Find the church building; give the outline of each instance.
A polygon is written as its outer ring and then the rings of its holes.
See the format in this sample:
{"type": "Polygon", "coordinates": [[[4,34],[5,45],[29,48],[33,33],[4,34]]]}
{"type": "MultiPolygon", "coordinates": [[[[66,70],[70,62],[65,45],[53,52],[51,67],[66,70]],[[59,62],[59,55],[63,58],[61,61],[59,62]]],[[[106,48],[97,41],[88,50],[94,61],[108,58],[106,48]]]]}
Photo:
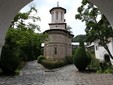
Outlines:
{"type": "Polygon", "coordinates": [[[46,41],[44,43],[44,56],[48,59],[62,59],[66,57],[67,56],[72,56],[72,47],[71,43],[73,36],[70,32],[66,30],[67,24],[65,23],[64,14],[66,14],[66,9],[65,9],[61,7],[60,8],[58,3],[57,6],[58,7],[54,7],[50,10],[51,18],[51,23],[49,23],[50,29],[46,30],[47,31],[43,32],[48,34],[48,39],[46,39],[46,41]]]}

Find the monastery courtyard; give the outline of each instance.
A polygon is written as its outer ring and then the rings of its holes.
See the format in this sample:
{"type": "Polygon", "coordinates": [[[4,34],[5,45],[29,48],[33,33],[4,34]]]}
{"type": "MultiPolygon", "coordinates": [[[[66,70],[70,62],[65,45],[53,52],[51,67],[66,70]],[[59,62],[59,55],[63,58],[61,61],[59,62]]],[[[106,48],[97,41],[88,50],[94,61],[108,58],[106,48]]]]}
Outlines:
{"type": "Polygon", "coordinates": [[[32,62],[28,62],[26,66],[24,67],[20,73],[20,75],[16,76],[0,76],[0,85],[113,85],[113,75],[111,74],[102,74],[88,73],[84,73],[86,72],[82,73],[78,72],[74,65],[70,65],[60,68],[52,70],[48,70],[43,68],[39,63],[38,65],[36,61],[30,61],[32,62]]]}

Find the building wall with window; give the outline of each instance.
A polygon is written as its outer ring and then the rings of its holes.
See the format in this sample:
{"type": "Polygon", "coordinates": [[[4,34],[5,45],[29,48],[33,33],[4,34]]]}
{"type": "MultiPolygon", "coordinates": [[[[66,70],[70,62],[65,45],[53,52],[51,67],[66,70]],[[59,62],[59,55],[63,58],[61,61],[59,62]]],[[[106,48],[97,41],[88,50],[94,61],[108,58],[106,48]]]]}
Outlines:
{"type": "MultiPolygon", "coordinates": [[[[104,55],[107,54],[108,54],[104,47],[100,46],[99,43],[99,39],[98,39],[94,41],[94,45],[95,53],[96,58],[100,60],[100,61],[104,61],[104,55]]],[[[108,40],[110,41],[107,45],[112,55],[113,55],[113,37],[110,37],[108,40]]],[[[111,61],[113,65],[113,60],[111,60],[111,61]]]]}
{"type": "Polygon", "coordinates": [[[64,13],[65,15],[64,9],[60,9],[60,7],[56,7],[59,9],[54,9],[51,11],[51,15],[52,19],[51,17],[51,23],[63,23],[64,21],[64,13]]]}
{"type": "Polygon", "coordinates": [[[71,35],[67,32],[63,30],[62,31],[60,30],[61,31],[57,30],[56,31],[54,30],[49,30],[45,32],[48,33],[48,38],[45,42],[44,49],[44,56],[45,56],[49,59],[58,59],[65,58],[67,56],[71,56],[72,54],[72,49],[71,40],[73,36],[71,35]]]}

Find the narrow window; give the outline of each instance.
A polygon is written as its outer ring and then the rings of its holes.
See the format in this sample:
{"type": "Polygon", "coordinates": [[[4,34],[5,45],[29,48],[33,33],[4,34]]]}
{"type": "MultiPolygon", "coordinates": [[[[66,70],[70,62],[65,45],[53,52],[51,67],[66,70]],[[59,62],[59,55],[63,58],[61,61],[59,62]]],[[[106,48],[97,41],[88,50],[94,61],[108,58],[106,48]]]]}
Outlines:
{"type": "Polygon", "coordinates": [[[96,46],[96,50],[98,50],[98,46],[96,46]]]}
{"type": "Polygon", "coordinates": [[[54,54],[57,54],[57,47],[55,47],[54,50],[54,54]]]}
{"type": "Polygon", "coordinates": [[[63,12],[61,12],[61,20],[63,20],[63,12]]]}
{"type": "Polygon", "coordinates": [[[52,14],[52,22],[54,19],[54,11],[52,14]]]}
{"type": "Polygon", "coordinates": [[[56,11],[56,20],[58,20],[58,11],[56,11]]]}

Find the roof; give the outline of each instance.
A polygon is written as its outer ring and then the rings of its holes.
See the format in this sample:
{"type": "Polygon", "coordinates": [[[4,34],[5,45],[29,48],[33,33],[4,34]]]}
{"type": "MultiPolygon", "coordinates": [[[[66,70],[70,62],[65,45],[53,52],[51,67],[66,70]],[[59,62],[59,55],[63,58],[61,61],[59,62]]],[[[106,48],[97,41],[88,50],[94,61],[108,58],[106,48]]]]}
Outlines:
{"type": "Polygon", "coordinates": [[[62,32],[66,33],[70,36],[72,37],[75,36],[68,31],[64,29],[50,29],[48,30],[47,30],[43,33],[59,33],[59,31],[62,32]]]}
{"type": "MultiPolygon", "coordinates": [[[[72,45],[79,45],[79,42],[72,42],[72,45]]],[[[84,41],[84,45],[87,45],[86,41],[85,43],[84,41]]]]}
{"type": "Polygon", "coordinates": [[[66,9],[65,9],[61,7],[54,7],[50,10],[50,14],[54,9],[60,9],[64,10],[64,13],[66,13],[66,9]]]}

